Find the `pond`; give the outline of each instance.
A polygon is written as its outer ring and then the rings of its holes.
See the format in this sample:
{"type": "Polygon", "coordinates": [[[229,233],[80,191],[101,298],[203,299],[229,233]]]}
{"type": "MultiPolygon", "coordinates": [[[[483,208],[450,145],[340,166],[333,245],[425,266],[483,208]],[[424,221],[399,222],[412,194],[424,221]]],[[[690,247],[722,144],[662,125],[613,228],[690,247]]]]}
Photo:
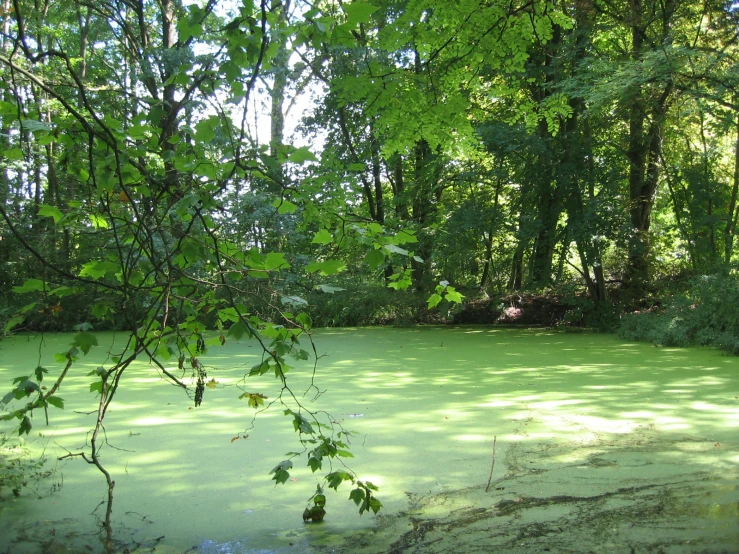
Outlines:
{"type": "MultiPolygon", "coordinates": [[[[303,523],[302,511],[321,478],[299,460],[287,484],[275,486],[268,472],[291,451],[300,449],[290,420],[277,407],[259,415],[252,428],[253,411],[239,395],[237,384],[259,359],[257,346],[247,341],[212,348],[203,360],[217,387],[207,388],[202,405],[196,409],[180,389],[165,382],[154,367],[142,362],[130,368],[107,418],[103,461],[115,480],[114,524],[120,551],[231,553],[304,552],[373,553],[401,552],[440,553],[564,551],[585,552],[739,552],[739,360],[712,350],[656,348],[647,344],[628,343],[609,335],[559,333],[541,329],[419,327],[317,330],[314,337],[320,358],[315,382],[323,393],[311,406],[329,411],[354,433],[350,468],[379,487],[384,509],[377,515],[358,515],[346,485],[328,493],[327,515],[323,523],[303,523]]],[[[56,461],[58,457],[81,448],[94,421],[95,400],[87,374],[103,361],[116,336],[100,333],[100,346],[81,359],[60,390],[66,409],[50,409],[48,427],[37,413],[28,446],[37,454],[44,452],[53,476],[27,486],[18,499],[4,491],[0,506],[0,551],[14,553],[100,552],[101,546],[95,512],[104,497],[105,483],[98,471],[79,459],[56,461]]],[[[59,374],[52,354],[66,350],[71,334],[13,337],[0,343],[0,390],[9,390],[11,380],[41,364],[59,374]]],[[[279,388],[267,375],[249,379],[244,388],[274,398],[279,388]]],[[[309,388],[312,365],[307,362],[287,375],[296,392],[309,388]]]]}

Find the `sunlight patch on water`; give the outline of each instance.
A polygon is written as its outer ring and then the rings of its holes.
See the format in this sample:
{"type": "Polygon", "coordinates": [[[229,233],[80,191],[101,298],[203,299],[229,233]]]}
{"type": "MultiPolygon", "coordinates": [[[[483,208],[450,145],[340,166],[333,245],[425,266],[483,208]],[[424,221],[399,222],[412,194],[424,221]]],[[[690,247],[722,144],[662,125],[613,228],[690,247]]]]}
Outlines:
{"type": "Polygon", "coordinates": [[[651,418],[655,416],[654,412],[648,411],[633,411],[629,412],[623,412],[619,415],[626,418],[651,418]]]}
{"type": "Polygon", "coordinates": [[[369,450],[375,453],[381,454],[392,455],[396,455],[405,454],[409,452],[409,448],[405,446],[381,445],[383,446],[374,446],[369,448],[369,450]]]}
{"type": "Polygon", "coordinates": [[[536,402],[531,405],[538,409],[554,409],[566,406],[576,405],[585,403],[585,400],[575,399],[567,399],[563,400],[555,400],[539,402],[536,402]]]}
{"type": "Polygon", "coordinates": [[[490,402],[479,404],[476,405],[479,407],[507,407],[512,406],[517,404],[517,402],[505,400],[495,400],[490,402]]]}
{"type": "Polygon", "coordinates": [[[151,416],[134,419],[130,421],[128,424],[140,426],[156,426],[163,425],[184,424],[189,423],[188,419],[174,416],[151,416]]]}
{"type": "Polygon", "coordinates": [[[622,420],[598,417],[596,416],[575,415],[567,418],[570,421],[597,432],[606,432],[618,434],[623,434],[630,433],[635,429],[641,425],[641,423],[628,420],[622,420]]]}
{"type": "Polygon", "coordinates": [[[491,440],[487,436],[476,434],[466,434],[464,435],[456,435],[452,437],[455,441],[456,440],[468,442],[482,442],[491,440]]]}
{"type": "Polygon", "coordinates": [[[44,437],[58,437],[62,436],[83,435],[90,431],[90,426],[84,427],[74,427],[62,429],[56,428],[52,430],[44,429],[42,432],[44,437]]]}

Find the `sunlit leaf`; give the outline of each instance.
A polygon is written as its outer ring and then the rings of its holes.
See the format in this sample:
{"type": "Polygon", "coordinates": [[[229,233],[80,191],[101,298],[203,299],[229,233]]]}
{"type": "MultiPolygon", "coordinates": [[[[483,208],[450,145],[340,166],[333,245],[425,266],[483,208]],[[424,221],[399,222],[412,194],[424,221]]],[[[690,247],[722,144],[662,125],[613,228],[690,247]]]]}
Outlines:
{"type": "Polygon", "coordinates": [[[435,307],[442,301],[442,297],[438,294],[434,293],[434,294],[430,296],[427,300],[428,308],[430,309],[435,307]]]}
{"type": "Polygon", "coordinates": [[[336,292],[338,292],[346,290],[345,288],[329,285],[324,284],[320,284],[315,286],[320,290],[325,293],[332,294],[336,292]]]}
{"type": "Polygon", "coordinates": [[[321,229],[313,238],[312,243],[317,244],[322,244],[324,245],[333,242],[333,238],[329,231],[325,229],[321,229]]]}
{"type": "Polygon", "coordinates": [[[347,23],[354,24],[360,24],[369,22],[373,13],[380,8],[367,4],[355,1],[351,3],[346,3],[342,6],[347,15],[347,23]]]}
{"type": "Polygon", "coordinates": [[[457,303],[461,303],[464,296],[460,293],[451,287],[447,287],[447,289],[445,297],[448,301],[457,303]]]}
{"type": "Polygon", "coordinates": [[[79,273],[80,277],[89,277],[93,279],[99,279],[110,273],[114,273],[120,270],[120,266],[112,261],[104,261],[95,260],[85,263],[79,273]]]}
{"type": "Polygon", "coordinates": [[[285,296],[280,298],[283,304],[295,306],[308,305],[308,301],[307,301],[301,297],[297,296],[285,296]]]}
{"type": "Polygon", "coordinates": [[[310,151],[308,147],[304,146],[299,148],[298,148],[289,155],[288,160],[293,163],[300,164],[310,161],[317,162],[318,158],[310,151]]]}
{"type": "Polygon", "coordinates": [[[406,256],[409,254],[409,251],[397,246],[393,244],[388,244],[384,246],[385,249],[390,252],[395,253],[406,256]]]}
{"type": "Polygon", "coordinates": [[[309,272],[318,272],[324,276],[332,275],[344,270],[346,266],[344,262],[340,260],[327,260],[322,262],[312,262],[305,268],[309,272]]]}
{"type": "Polygon", "coordinates": [[[39,206],[38,215],[46,217],[52,217],[55,223],[59,223],[59,221],[65,216],[56,206],[52,206],[41,204],[39,206]]]}

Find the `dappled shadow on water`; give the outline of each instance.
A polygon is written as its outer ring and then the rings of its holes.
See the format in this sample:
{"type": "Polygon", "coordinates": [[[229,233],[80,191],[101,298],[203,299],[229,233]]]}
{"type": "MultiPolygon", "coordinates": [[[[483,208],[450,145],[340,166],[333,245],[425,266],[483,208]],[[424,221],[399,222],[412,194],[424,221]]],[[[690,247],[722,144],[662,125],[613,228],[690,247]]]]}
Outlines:
{"type": "MultiPolygon", "coordinates": [[[[255,428],[250,428],[254,411],[237,398],[243,389],[275,398],[279,390],[271,376],[241,380],[259,358],[252,343],[228,343],[203,359],[217,387],[206,391],[203,405],[196,409],[180,389],[166,383],[155,367],[143,363],[132,367],[110,412],[104,461],[116,478],[116,512],[120,537],[143,544],[162,536],[156,552],[180,552],[194,548],[204,552],[306,552],[320,548],[352,550],[351,537],[362,531],[389,530],[378,537],[378,553],[402,540],[420,552],[441,552],[424,539],[453,528],[450,506],[483,525],[517,498],[522,509],[506,514],[550,525],[531,516],[547,508],[535,499],[558,498],[553,505],[579,506],[580,512],[606,498],[624,502],[623,487],[644,486],[645,496],[666,487],[674,469],[707,481],[737,468],[736,433],[739,422],[739,362],[710,351],[663,349],[620,341],[610,336],[561,334],[546,330],[504,330],[483,328],[348,329],[319,331],[315,337],[320,358],[315,382],[323,393],[312,406],[328,410],[354,433],[352,469],[380,486],[385,516],[359,518],[345,488],[329,495],[328,516],[324,525],[304,525],[299,515],[319,479],[297,464],[287,485],[273,488],[268,472],[296,446],[291,421],[276,407],[258,416],[255,428]],[[493,437],[498,437],[493,491],[481,496],[490,472],[493,437]],[[403,534],[414,525],[424,532],[412,537],[403,534]],[[422,522],[440,519],[435,531],[422,522]]],[[[61,493],[34,505],[22,499],[11,508],[14,525],[45,529],[39,522],[59,520],[59,514],[74,514],[76,533],[96,531],[89,515],[103,496],[99,474],[77,461],[64,465],[65,486],[61,493]]],[[[37,422],[38,444],[60,453],[81,448],[93,417],[70,410],[71,405],[95,407],[87,373],[102,361],[90,356],[60,392],[69,408],[52,411],[49,429],[37,422]]],[[[296,391],[309,390],[311,365],[300,363],[287,374],[296,391]]],[[[16,375],[16,367],[0,370],[0,379],[16,375]]],[[[520,533],[534,533],[535,528],[519,528],[520,533]]]]}

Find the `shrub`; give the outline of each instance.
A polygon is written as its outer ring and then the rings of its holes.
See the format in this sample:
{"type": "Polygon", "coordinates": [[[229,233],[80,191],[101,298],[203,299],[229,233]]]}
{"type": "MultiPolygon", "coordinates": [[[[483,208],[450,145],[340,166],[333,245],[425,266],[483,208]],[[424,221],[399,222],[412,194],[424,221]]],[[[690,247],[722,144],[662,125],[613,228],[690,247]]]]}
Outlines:
{"type": "Polygon", "coordinates": [[[675,346],[682,347],[691,345],[710,346],[718,347],[732,354],[739,355],[739,276],[731,273],[700,276],[691,280],[691,286],[686,293],[673,296],[667,300],[662,308],[656,308],[627,315],[622,318],[618,334],[623,338],[629,340],[646,340],[662,346],[675,346]]]}
{"type": "Polygon", "coordinates": [[[426,296],[409,291],[396,291],[380,285],[359,285],[332,294],[316,292],[305,297],[310,306],[305,308],[311,317],[315,327],[347,327],[381,325],[412,325],[424,318],[426,296]]]}

